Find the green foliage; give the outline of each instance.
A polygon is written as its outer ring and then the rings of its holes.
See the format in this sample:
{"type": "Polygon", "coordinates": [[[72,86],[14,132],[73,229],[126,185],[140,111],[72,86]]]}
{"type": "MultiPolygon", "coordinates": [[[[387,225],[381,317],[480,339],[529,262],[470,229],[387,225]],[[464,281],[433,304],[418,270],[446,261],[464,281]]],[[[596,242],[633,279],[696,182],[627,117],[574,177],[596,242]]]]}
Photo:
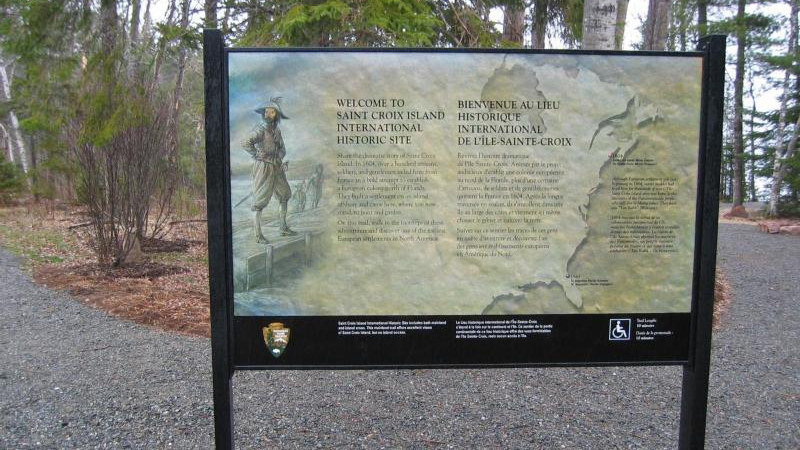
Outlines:
{"type": "Polygon", "coordinates": [[[561,8],[555,8],[556,12],[556,26],[558,27],[560,36],[567,45],[575,46],[582,41],[583,9],[583,0],[561,0],[561,8]]]}
{"type": "Polygon", "coordinates": [[[10,203],[14,196],[24,191],[26,187],[24,175],[14,164],[5,160],[5,156],[0,153],[0,204],[6,204],[10,203]]]}
{"type": "Polygon", "coordinates": [[[785,201],[777,204],[777,217],[796,218],[800,217],[800,204],[796,201],[785,201]]]}
{"type": "Polygon", "coordinates": [[[327,0],[322,2],[306,1],[296,3],[283,15],[272,21],[264,21],[260,25],[251,27],[238,43],[242,45],[337,46],[393,46],[408,47],[433,46],[437,36],[436,28],[441,25],[441,21],[435,17],[428,2],[418,0],[327,0]]]}
{"type": "Polygon", "coordinates": [[[191,50],[200,50],[202,45],[202,35],[198,30],[190,28],[186,29],[178,25],[162,23],[155,25],[156,30],[164,41],[167,42],[175,43],[178,48],[182,47],[191,50]]]}
{"type": "MultiPolygon", "coordinates": [[[[438,40],[434,45],[444,47],[496,47],[501,40],[502,34],[494,28],[494,24],[487,19],[488,10],[466,7],[464,3],[454,2],[436,1],[434,5],[442,22],[437,28],[438,40]]],[[[487,8],[491,5],[483,4],[487,8]]]]}
{"type": "Polygon", "coordinates": [[[71,100],[74,95],[76,70],[79,66],[80,55],[77,43],[88,24],[83,16],[84,2],[73,0],[0,0],[0,6],[13,13],[0,15],[0,47],[4,58],[15,61],[16,75],[12,81],[12,101],[3,106],[7,109],[13,109],[19,118],[20,129],[25,136],[30,148],[36,148],[36,154],[30,158],[31,165],[29,174],[32,192],[36,198],[53,196],[53,175],[65,167],[64,160],[63,120],[72,105],[71,100]]]}

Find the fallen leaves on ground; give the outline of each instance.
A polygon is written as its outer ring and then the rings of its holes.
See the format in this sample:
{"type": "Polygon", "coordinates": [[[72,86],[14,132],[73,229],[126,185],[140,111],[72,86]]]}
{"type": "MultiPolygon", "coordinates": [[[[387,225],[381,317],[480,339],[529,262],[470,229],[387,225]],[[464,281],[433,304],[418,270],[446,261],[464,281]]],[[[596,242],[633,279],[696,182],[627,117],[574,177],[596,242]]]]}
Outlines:
{"type": "Polygon", "coordinates": [[[115,316],[143,324],[188,335],[210,337],[206,230],[204,222],[178,223],[162,239],[145,239],[141,242],[145,261],[116,268],[102,267],[95,260],[89,227],[78,227],[70,230],[68,226],[85,222],[88,218],[78,209],[58,209],[39,206],[0,208],[0,235],[3,239],[3,244],[27,259],[35,280],[51,288],[68,292],[77,300],[115,316]]]}
{"type": "Polygon", "coordinates": [[[730,305],[732,299],[731,288],[730,284],[725,274],[717,267],[715,279],[714,305],[713,310],[713,325],[715,329],[721,328],[722,318],[727,311],[730,305]]]}

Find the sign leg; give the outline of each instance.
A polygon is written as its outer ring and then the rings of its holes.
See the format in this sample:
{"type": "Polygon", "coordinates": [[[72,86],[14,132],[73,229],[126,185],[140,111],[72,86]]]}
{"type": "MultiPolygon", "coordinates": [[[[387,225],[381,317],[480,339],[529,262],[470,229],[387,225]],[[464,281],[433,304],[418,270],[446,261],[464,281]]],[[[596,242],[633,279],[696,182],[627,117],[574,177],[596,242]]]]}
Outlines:
{"type": "Polygon", "coordinates": [[[703,70],[704,95],[701,107],[701,156],[698,169],[699,178],[698,183],[702,188],[703,196],[698,199],[695,252],[701,256],[695,259],[695,272],[699,273],[693,286],[693,308],[695,320],[692,324],[692,330],[690,362],[684,366],[682,388],[679,445],[680,450],[704,449],[705,438],[711,350],[718,222],[719,175],[722,149],[722,136],[726,36],[715,35],[702,38],[698,49],[706,52],[703,70]]]}
{"type": "Polygon", "coordinates": [[[232,385],[232,372],[222,367],[218,367],[214,364],[213,383],[214,413],[215,437],[215,446],[217,450],[230,450],[234,449],[233,430],[232,385]]]}
{"type": "Polygon", "coordinates": [[[222,82],[224,71],[224,46],[221,33],[217,30],[206,29],[203,36],[206,120],[206,164],[207,172],[208,236],[212,362],[215,435],[216,449],[221,450],[233,449],[232,388],[233,367],[231,353],[233,308],[228,301],[231,296],[232,275],[227,262],[231,259],[226,249],[232,247],[229,216],[230,206],[228,201],[230,197],[229,186],[225,181],[228,163],[224,149],[224,133],[225,113],[223,107],[224,87],[222,82]]]}

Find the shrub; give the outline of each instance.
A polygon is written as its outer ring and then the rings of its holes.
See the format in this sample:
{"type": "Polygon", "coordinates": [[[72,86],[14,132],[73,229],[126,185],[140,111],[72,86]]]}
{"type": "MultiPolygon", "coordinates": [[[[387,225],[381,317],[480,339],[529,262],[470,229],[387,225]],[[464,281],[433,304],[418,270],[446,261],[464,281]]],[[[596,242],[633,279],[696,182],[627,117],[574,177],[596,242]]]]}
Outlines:
{"type": "Polygon", "coordinates": [[[4,155],[0,154],[0,204],[7,204],[12,202],[15,195],[25,191],[26,186],[24,174],[12,163],[6,161],[4,155]]]}
{"type": "Polygon", "coordinates": [[[77,169],[79,199],[86,204],[93,223],[94,246],[100,263],[118,266],[124,263],[140,237],[145,237],[149,228],[159,228],[168,217],[175,179],[174,146],[170,145],[169,110],[168,103],[133,91],[124,97],[126,101],[115,108],[111,117],[97,118],[97,129],[91,129],[92,122],[81,116],[74,117],[67,125],[71,154],[77,169]],[[157,217],[155,224],[148,222],[153,211],[157,217]]]}
{"type": "Polygon", "coordinates": [[[786,201],[777,204],[777,217],[800,217],[800,203],[796,202],[786,201]]]}

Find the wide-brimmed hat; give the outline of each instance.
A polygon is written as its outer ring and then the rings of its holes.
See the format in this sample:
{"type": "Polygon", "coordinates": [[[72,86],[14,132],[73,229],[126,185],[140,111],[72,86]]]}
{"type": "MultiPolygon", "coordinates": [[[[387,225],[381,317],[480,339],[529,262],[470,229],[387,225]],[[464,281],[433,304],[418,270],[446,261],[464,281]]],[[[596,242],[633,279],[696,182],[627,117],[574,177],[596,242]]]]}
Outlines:
{"type": "Polygon", "coordinates": [[[269,108],[273,108],[277,111],[280,118],[283,119],[289,119],[282,111],[280,104],[282,97],[275,97],[270,99],[270,102],[265,106],[255,109],[254,111],[263,117],[265,111],[269,108]]]}

